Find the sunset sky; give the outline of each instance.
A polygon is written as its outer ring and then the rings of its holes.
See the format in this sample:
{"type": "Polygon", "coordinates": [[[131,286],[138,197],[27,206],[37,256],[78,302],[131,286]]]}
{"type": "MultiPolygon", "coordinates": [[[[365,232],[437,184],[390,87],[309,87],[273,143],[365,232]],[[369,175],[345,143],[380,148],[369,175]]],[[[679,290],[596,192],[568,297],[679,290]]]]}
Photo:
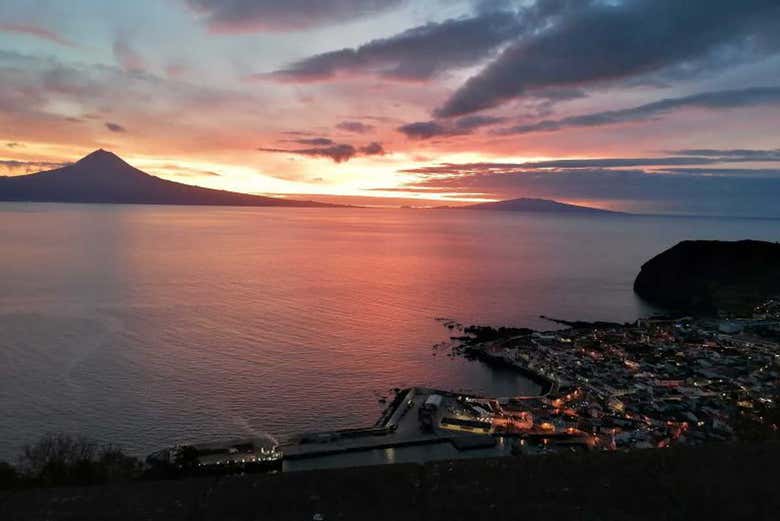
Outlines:
{"type": "Polygon", "coordinates": [[[348,195],[361,203],[437,205],[442,201],[491,200],[519,197],[541,197],[628,211],[780,217],[780,3],[776,0],[504,0],[135,0],[127,3],[98,0],[0,0],[0,175],[19,175],[55,168],[102,146],[149,173],[181,182],[258,194],[348,195]]]}

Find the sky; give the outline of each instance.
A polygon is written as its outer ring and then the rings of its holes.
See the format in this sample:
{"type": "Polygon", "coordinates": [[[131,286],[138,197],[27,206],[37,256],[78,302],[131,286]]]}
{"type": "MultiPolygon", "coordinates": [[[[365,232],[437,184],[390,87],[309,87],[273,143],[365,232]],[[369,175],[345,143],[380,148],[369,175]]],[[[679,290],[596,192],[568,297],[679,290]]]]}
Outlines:
{"type": "Polygon", "coordinates": [[[97,148],[109,149],[148,173],[188,184],[259,194],[347,201],[362,204],[431,206],[524,197],[538,197],[629,212],[780,217],[780,2],[769,0],[291,0],[141,0],[126,3],[95,0],[0,0],[0,175],[23,175],[69,163],[97,148]]]}

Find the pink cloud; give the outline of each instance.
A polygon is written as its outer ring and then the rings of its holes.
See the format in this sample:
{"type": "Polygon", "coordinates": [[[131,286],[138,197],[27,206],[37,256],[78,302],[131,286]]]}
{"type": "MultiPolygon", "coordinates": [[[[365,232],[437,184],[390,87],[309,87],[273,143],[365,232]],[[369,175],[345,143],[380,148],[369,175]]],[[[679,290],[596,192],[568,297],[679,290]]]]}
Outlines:
{"type": "Polygon", "coordinates": [[[118,62],[123,69],[128,72],[143,72],[146,68],[146,64],[141,55],[131,48],[127,42],[121,39],[115,41],[113,48],[113,52],[118,62]]]}
{"type": "Polygon", "coordinates": [[[17,33],[29,35],[65,46],[70,47],[77,47],[76,44],[54,32],[44,28],[27,24],[16,24],[4,23],[0,25],[0,31],[17,33]]]}

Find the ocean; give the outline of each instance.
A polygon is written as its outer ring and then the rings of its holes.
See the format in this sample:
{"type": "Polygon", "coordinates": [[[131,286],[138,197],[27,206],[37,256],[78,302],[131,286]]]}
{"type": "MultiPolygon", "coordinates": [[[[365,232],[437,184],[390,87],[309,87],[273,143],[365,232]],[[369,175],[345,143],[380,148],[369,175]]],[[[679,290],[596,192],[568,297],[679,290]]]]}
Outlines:
{"type": "Polygon", "coordinates": [[[538,391],[534,384],[515,373],[447,355],[447,350],[432,348],[450,335],[436,318],[450,318],[462,323],[555,328],[539,315],[576,320],[629,321],[656,312],[633,295],[632,282],[643,262],[683,239],[780,239],[780,220],[628,216],[562,216],[483,211],[391,209],[305,209],[1,203],[0,208],[0,441],[0,459],[14,460],[23,445],[50,431],[64,431],[118,444],[137,456],[176,443],[269,434],[279,439],[296,432],[371,425],[384,407],[378,400],[393,388],[420,385],[506,396],[538,391]]]}

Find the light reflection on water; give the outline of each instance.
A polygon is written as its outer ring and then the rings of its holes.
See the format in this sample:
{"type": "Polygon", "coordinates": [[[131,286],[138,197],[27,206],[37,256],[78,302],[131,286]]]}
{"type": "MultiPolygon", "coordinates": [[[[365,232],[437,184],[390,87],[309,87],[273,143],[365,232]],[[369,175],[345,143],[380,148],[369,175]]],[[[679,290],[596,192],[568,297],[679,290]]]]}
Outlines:
{"type": "Polygon", "coordinates": [[[693,219],[532,217],[496,212],[229,208],[93,205],[0,204],[0,412],[0,458],[14,458],[19,446],[50,430],[64,430],[122,444],[138,455],[180,441],[341,428],[373,423],[381,409],[376,398],[394,387],[417,385],[509,395],[533,391],[533,384],[515,374],[433,352],[430,347],[448,336],[435,317],[450,317],[465,323],[549,327],[538,315],[587,320],[631,320],[649,311],[634,297],[630,286],[641,262],[685,237],[778,239],[779,221],[693,219]]]}

